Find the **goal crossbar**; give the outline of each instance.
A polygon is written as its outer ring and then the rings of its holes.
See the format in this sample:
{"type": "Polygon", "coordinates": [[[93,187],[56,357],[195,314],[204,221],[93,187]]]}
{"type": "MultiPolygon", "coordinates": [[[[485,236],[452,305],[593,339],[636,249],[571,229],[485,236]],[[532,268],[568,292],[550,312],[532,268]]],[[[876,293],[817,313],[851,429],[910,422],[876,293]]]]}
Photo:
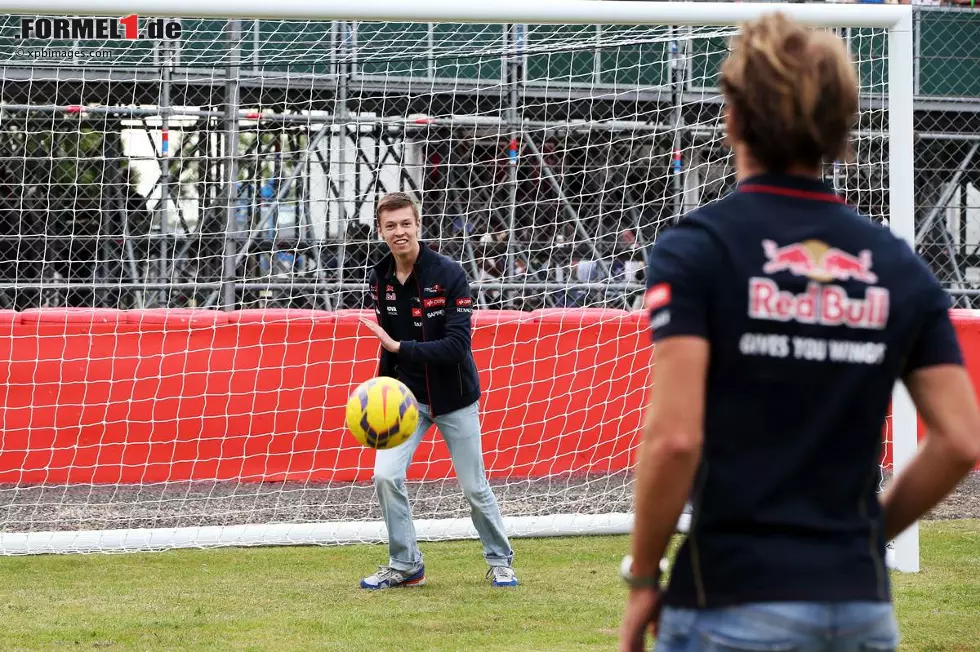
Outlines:
{"type": "Polygon", "coordinates": [[[0,11],[53,15],[79,15],[102,16],[125,12],[139,15],[237,19],[283,19],[479,23],[498,22],[556,24],[582,24],[689,25],[718,26],[733,25],[776,10],[783,11],[804,24],[825,27],[868,27],[891,28],[911,19],[912,7],[903,5],[844,4],[840,5],[713,2],[644,2],[584,0],[478,0],[448,5],[440,0],[423,0],[407,3],[396,0],[359,0],[355,2],[340,0],[288,0],[271,4],[265,0],[216,1],[205,4],[194,0],[135,0],[123,3],[113,0],[90,0],[80,3],[69,0],[41,0],[27,4],[21,0],[1,0],[0,11]]]}

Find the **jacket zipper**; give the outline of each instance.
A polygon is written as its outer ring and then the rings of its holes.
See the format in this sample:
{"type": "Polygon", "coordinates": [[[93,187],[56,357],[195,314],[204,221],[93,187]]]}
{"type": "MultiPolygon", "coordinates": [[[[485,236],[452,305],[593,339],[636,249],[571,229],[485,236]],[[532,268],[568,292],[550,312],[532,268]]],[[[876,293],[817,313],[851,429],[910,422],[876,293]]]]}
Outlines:
{"type": "MultiPolygon", "coordinates": [[[[425,314],[424,312],[425,308],[423,290],[417,273],[414,273],[419,296],[420,305],[422,308],[422,316],[420,321],[421,325],[420,330],[422,334],[422,341],[425,342],[424,324],[425,314]]],[[[430,415],[434,417],[436,414],[434,407],[434,398],[432,394],[429,379],[428,363],[423,362],[424,371],[426,382],[426,389],[428,394],[430,415]]]]}
{"type": "MultiPolygon", "coordinates": [[[[382,280],[378,279],[375,288],[375,295],[377,298],[377,303],[379,307],[378,322],[382,329],[385,329],[385,319],[387,308],[384,298],[380,291],[381,281],[382,280]]],[[[381,360],[387,352],[382,349],[381,354],[379,357],[379,367],[378,372],[381,373],[382,367],[382,362],[381,360]]]]}

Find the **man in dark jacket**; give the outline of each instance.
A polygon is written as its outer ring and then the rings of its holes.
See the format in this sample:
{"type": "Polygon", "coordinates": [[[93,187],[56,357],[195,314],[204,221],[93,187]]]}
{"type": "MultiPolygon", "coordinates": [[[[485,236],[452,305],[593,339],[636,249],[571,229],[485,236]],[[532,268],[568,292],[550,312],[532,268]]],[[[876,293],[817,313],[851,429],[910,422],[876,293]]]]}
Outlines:
{"type": "Polygon", "coordinates": [[[389,563],[360,582],[363,589],[382,589],[400,586],[418,586],[426,583],[422,555],[418,547],[405,481],[410,462],[424,434],[435,423],[447,444],[457,477],[472,508],[472,520],[483,544],[493,586],[515,586],[519,583],[512,567],[513,556],[495,497],[487,480],[483,462],[478,404],[480,385],[471,348],[472,298],[462,266],[419,242],[420,213],[411,198],[403,193],[391,193],[380,199],[377,208],[378,227],[392,252],[373,268],[370,278],[370,290],[378,322],[364,318],[360,321],[378,337],[382,346],[378,376],[396,377],[412,391],[419,404],[419,424],[411,439],[394,448],[377,452],[373,477],[389,536],[389,563]]]}

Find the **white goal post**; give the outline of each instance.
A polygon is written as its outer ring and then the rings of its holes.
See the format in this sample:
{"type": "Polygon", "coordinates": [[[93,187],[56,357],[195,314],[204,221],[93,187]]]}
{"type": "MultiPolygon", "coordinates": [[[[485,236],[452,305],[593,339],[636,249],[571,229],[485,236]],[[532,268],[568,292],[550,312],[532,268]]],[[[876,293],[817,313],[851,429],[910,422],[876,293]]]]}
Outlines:
{"type": "MultiPolygon", "coordinates": [[[[866,166],[873,169],[870,174],[857,174],[848,180],[841,176],[841,189],[858,193],[871,190],[887,198],[879,217],[886,218],[895,233],[914,245],[914,177],[913,177],[913,26],[911,6],[848,4],[775,4],[776,3],[590,1],[590,0],[470,0],[456,3],[441,0],[215,0],[202,3],[201,0],[0,0],[0,9],[12,16],[78,17],[130,15],[178,17],[182,19],[270,20],[270,21],[351,21],[368,23],[463,25],[607,26],[637,27],[636,32],[611,30],[611,50],[603,53],[604,63],[594,56],[596,70],[606,65],[616,83],[604,83],[597,72],[587,99],[633,97],[634,90],[627,87],[632,74],[640,84],[648,84],[643,74],[634,70],[655,62],[644,62],[643,57],[652,55],[642,49],[642,44],[669,42],[672,49],[679,43],[713,43],[715,39],[728,38],[739,23],[778,9],[813,27],[856,29],[851,41],[860,62],[887,59],[887,64],[876,68],[870,64],[864,103],[873,109],[878,117],[859,127],[858,137],[862,142],[887,142],[887,147],[876,143],[868,148],[882,157],[866,166]],[[887,179],[882,188],[875,188],[876,179],[887,179]],[[643,31],[663,28],[663,32],[643,31]]],[[[383,524],[375,513],[368,518],[360,518],[371,511],[345,510],[343,505],[324,513],[334,516],[318,522],[314,517],[292,522],[275,515],[270,523],[263,514],[273,514],[279,504],[312,491],[310,483],[286,487],[283,480],[260,478],[260,482],[279,483],[281,488],[268,494],[246,492],[234,495],[235,505],[246,505],[236,517],[194,523],[195,512],[182,513],[181,518],[167,520],[159,527],[148,513],[165,509],[165,504],[181,505],[181,492],[188,498],[194,492],[189,488],[159,496],[139,516],[129,514],[123,517],[103,516],[63,527],[56,526],[60,517],[46,515],[70,511],[68,508],[89,496],[101,500],[101,491],[116,495],[125,482],[107,489],[99,483],[82,481],[83,492],[72,493],[71,482],[52,482],[51,485],[0,481],[0,554],[48,553],[47,552],[107,552],[107,551],[153,550],[173,547],[221,546],[221,545],[332,544],[346,542],[379,542],[386,538],[383,524]],[[92,527],[93,521],[105,527],[92,527]]],[[[558,206],[553,227],[545,228],[556,232],[564,228],[577,245],[587,246],[591,225],[583,223],[569,206],[566,183],[553,158],[578,153],[585,157],[595,144],[591,134],[608,133],[612,149],[618,140],[628,145],[623,165],[646,165],[647,173],[664,182],[669,204],[672,187],[682,198],[679,205],[688,209],[705,199],[704,188],[709,184],[713,163],[692,154],[683,175],[660,171],[650,162],[657,154],[646,148],[642,134],[656,130],[655,119],[638,112],[622,117],[612,108],[609,115],[595,119],[569,113],[553,124],[548,119],[519,118],[526,129],[539,129],[541,132],[557,130],[565,134],[557,140],[556,150],[542,152],[532,139],[520,155],[529,157],[542,183],[549,182],[554,194],[548,200],[558,206]],[[587,133],[583,140],[571,140],[567,134],[577,130],[587,133]]],[[[566,479],[575,475],[576,469],[556,464],[562,470],[551,481],[547,477],[529,480],[504,470],[497,476],[503,483],[521,487],[513,497],[505,493],[501,501],[508,530],[514,536],[628,533],[633,525],[628,500],[624,503],[631,483],[628,471],[599,481],[592,475],[580,485],[566,479]],[[534,501],[546,493],[553,508],[542,509],[534,501]],[[609,501],[609,509],[602,509],[601,501],[613,493],[620,498],[609,501]],[[560,504],[571,505],[566,512],[560,504]]],[[[438,86],[436,81],[399,86],[392,82],[388,89],[391,70],[405,62],[390,58],[376,71],[376,82],[386,87],[379,92],[378,109],[369,114],[348,115],[346,105],[337,109],[345,135],[349,127],[385,121],[378,112],[400,100],[409,104],[413,93],[436,97],[439,94],[456,99],[472,91],[462,82],[455,82],[457,87],[438,86]]],[[[540,29],[540,56],[550,57],[551,70],[556,70],[559,53],[568,59],[560,59],[569,70],[564,84],[545,79],[538,84],[538,95],[533,100],[544,116],[545,106],[562,106],[570,104],[580,75],[573,57],[584,48],[578,37],[559,37],[540,29]]],[[[169,98],[150,108],[136,101],[124,107],[92,104],[68,110],[54,105],[36,108],[61,117],[65,113],[87,113],[92,116],[125,115],[134,122],[145,114],[162,120],[162,131],[166,135],[168,120],[176,121],[182,114],[186,119],[225,119],[222,127],[236,138],[245,123],[208,114],[202,100],[197,107],[170,107],[169,98]]],[[[479,129],[499,129],[500,122],[508,119],[479,109],[433,111],[420,119],[407,114],[391,121],[389,129],[434,128],[442,124],[474,130],[469,143],[475,146],[484,135],[479,129]]],[[[895,388],[890,435],[895,473],[902,470],[917,449],[916,412],[906,391],[900,384],[895,388]]],[[[416,521],[419,539],[471,538],[476,536],[465,511],[456,506],[449,511],[452,518],[440,518],[440,499],[459,490],[445,485],[445,479],[433,481],[439,494],[434,500],[432,511],[416,521]]],[[[327,174],[322,184],[338,183],[341,201],[354,206],[351,171],[358,155],[345,145],[331,145],[340,158],[340,163],[326,163],[344,180],[338,182],[327,174]]],[[[919,570],[918,534],[914,526],[893,543],[891,561],[895,569],[912,572],[919,570]]],[[[458,47],[472,48],[473,66],[483,65],[490,58],[506,58],[506,54],[485,44],[473,45],[480,34],[466,31],[468,41],[458,47]]],[[[402,32],[375,30],[372,34],[389,34],[391,41],[377,46],[375,52],[407,48],[414,37],[407,27],[402,32]]],[[[565,281],[551,279],[539,283],[525,278],[521,283],[528,292],[538,292],[538,298],[560,291],[562,283],[571,283],[570,277],[564,277],[565,281]]],[[[688,124],[684,128],[701,129],[702,134],[709,134],[697,147],[717,146],[722,142],[716,116],[712,124],[688,124]]],[[[510,92],[505,75],[503,82],[499,76],[470,83],[484,95],[510,92]]],[[[307,125],[321,118],[300,110],[287,117],[268,110],[283,134],[290,121],[306,120],[307,125]]],[[[617,399],[613,396],[598,406],[590,406],[593,410],[602,410],[604,423],[620,423],[624,415],[617,412],[617,399]]],[[[648,361],[629,362],[629,353],[619,356],[615,371],[645,376],[648,361]]],[[[206,78],[213,70],[224,71],[227,66],[247,66],[250,62],[216,57],[211,69],[193,69],[199,78],[206,78]]],[[[244,279],[223,276],[213,292],[230,297],[244,285],[244,279]]],[[[3,120],[14,120],[39,102],[36,98],[23,105],[0,106],[3,120]]],[[[511,182],[517,187],[513,165],[507,169],[505,161],[501,179],[482,182],[492,192],[511,182]]],[[[508,378],[514,377],[513,369],[497,369],[490,391],[505,395],[508,378]]],[[[316,72],[285,78],[276,88],[292,89],[309,85],[316,72]]],[[[367,492],[356,495],[342,486],[344,479],[324,490],[342,490],[349,507],[355,500],[368,504],[373,500],[367,492]]],[[[298,183],[284,172],[277,173],[276,191],[280,199],[298,183]]],[[[697,64],[698,57],[707,57],[706,50],[698,46],[681,46],[687,54],[682,64],[689,67],[697,64]]],[[[52,79],[42,70],[43,62],[23,66],[27,82],[44,77],[45,80],[52,79]]],[[[153,486],[166,485],[168,481],[140,480],[132,493],[136,501],[153,486]]],[[[577,410],[574,400],[562,395],[559,381],[553,382],[554,402],[565,401],[567,410],[577,410]]],[[[356,351],[357,361],[374,355],[374,349],[355,342],[348,342],[351,351],[356,351]]],[[[698,89],[691,79],[684,80],[685,88],[696,88],[691,94],[717,101],[717,91],[698,89]]],[[[515,409],[527,410],[523,404],[529,399],[516,390],[506,396],[515,409]]],[[[613,262],[613,255],[606,256],[594,248],[585,257],[591,256],[601,268],[613,262]]],[[[319,139],[310,137],[303,162],[306,165],[319,154],[313,141],[319,139]]],[[[167,289],[166,281],[155,284],[144,280],[140,288],[147,293],[167,289]]],[[[271,282],[269,292],[282,290],[282,283],[301,289],[294,276],[279,277],[288,279],[277,286],[271,282]]],[[[337,227],[331,220],[336,220],[326,208],[321,226],[325,232],[337,227]]],[[[517,257],[509,242],[504,257],[512,272],[517,257]]],[[[227,259],[238,257],[225,240],[224,261],[220,268],[228,270],[227,259]]],[[[666,131],[680,133],[679,125],[665,112],[666,131]]],[[[118,428],[128,428],[137,420],[125,415],[113,425],[118,428]]],[[[585,292],[602,285],[589,278],[579,278],[585,292]]],[[[599,366],[574,367],[571,374],[593,374],[599,366]]],[[[421,135],[423,146],[436,142],[445,144],[439,135],[421,135]]],[[[307,500],[306,505],[332,500],[325,492],[307,500]]],[[[235,205],[226,195],[224,209],[229,213],[229,229],[235,205]]],[[[235,418],[252,418],[255,414],[223,414],[229,425],[235,418]]],[[[496,286],[485,279],[483,285],[474,280],[474,287],[493,291],[496,286]]],[[[616,174],[616,161],[609,162],[602,169],[605,174],[616,174]]],[[[168,163],[160,164],[165,185],[173,172],[168,172],[168,163]]],[[[453,168],[453,161],[440,168],[450,175],[463,167],[453,168]]],[[[209,461],[173,459],[174,463],[209,464],[209,461]]],[[[214,86],[223,89],[229,78],[217,76],[214,86]]],[[[439,29],[426,28],[418,34],[426,34],[431,41],[439,29]]],[[[119,84],[111,76],[103,83],[108,90],[119,84]]],[[[634,413],[621,422],[636,423],[636,406],[629,408],[634,413]]],[[[257,28],[254,33],[256,43],[269,34],[257,28]]],[[[168,158],[166,136],[163,138],[161,161],[168,158]]],[[[672,65],[679,61],[669,47],[662,56],[670,56],[672,65]]],[[[315,53],[313,41],[307,41],[307,59],[315,53]]],[[[160,227],[167,237],[168,218],[161,218],[160,227]]],[[[234,161],[229,169],[233,178],[240,178],[234,161]]],[[[469,214],[462,214],[464,242],[469,214]]],[[[614,281],[606,281],[605,290],[620,288],[614,281]]],[[[72,79],[85,79],[87,73],[72,72],[72,79]]],[[[159,148],[160,123],[153,123],[159,148]]],[[[297,369],[283,366],[283,374],[298,373],[297,369]]],[[[595,377],[589,381],[599,386],[607,379],[595,377]]],[[[621,437],[633,440],[635,432],[622,432],[621,437]]],[[[338,122],[322,132],[337,133],[338,122]]],[[[252,98],[250,106],[260,106],[264,100],[252,98]]],[[[513,209],[510,214],[512,236],[515,220],[513,209]]],[[[689,102],[688,108],[698,99],[677,100],[680,102],[689,102]]],[[[366,453],[357,464],[369,463],[366,453]]],[[[295,292],[319,293],[315,288],[295,292]]],[[[109,188],[109,182],[100,180],[101,187],[109,188]]],[[[658,101],[655,96],[647,102],[652,106],[658,101]]],[[[426,65],[438,67],[438,62],[428,61],[426,65]]],[[[521,126],[510,119],[510,128],[521,126]]],[[[38,182],[22,179],[22,185],[38,182]]],[[[623,215],[629,212],[629,205],[622,208],[623,215]]],[[[674,145],[673,152],[680,152],[680,145],[674,145]]],[[[474,92],[476,106],[481,96],[474,92]]],[[[340,256],[340,268],[343,270],[343,253],[340,256]]],[[[466,168],[467,174],[473,173],[473,166],[466,168]]],[[[264,346],[261,342],[255,345],[259,351],[264,346]]],[[[560,365],[556,359],[546,364],[560,365]]],[[[686,518],[679,529],[686,529],[686,518]]],[[[308,186],[320,182],[304,181],[308,186]]],[[[24,281],[23,288],[34,287],[24,281]]],[[[487,238],[490,237],[491,227],[487,227],[487,238]]],[[[330,55],[316,55],[328,60],[330,55]]],[[[633,443],[624,445],[632,451],[633,443]]],[[[424,202],[428,196],[421,190],[424,202]]],[[[189,44],[194,34],[187,35],[189,44]]],[[[331,428],[339,428],[339,424],[331,424],[331,428]]],[[[336,139],[330,134],[325,140],[336,139]]],[[[282,65],[292,65],[284,59],[282,65]]],[[[221,507],[220,499],[213,503],[221,507]]],[[[379,170],[382,162],[375,161],[379,170]]]]}

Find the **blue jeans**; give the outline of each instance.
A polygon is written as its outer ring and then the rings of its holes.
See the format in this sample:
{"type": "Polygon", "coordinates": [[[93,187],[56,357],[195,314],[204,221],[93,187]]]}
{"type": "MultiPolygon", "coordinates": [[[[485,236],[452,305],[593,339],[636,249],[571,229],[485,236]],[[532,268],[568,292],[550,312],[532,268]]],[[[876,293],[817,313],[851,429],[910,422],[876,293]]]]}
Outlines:
{"type": "Polygon", "coordinates": [[[656,652],[727,652],[752,651],[806,652],[836,652],[895,651],[900,637],[891,604],[883,602],[851,602],[837,603],[781,602],[777,603],[755,603],[726,608],[702,610],[680,609],[665,607],[661,615],[656,652]]]}
{"type": "Polygon", "coordinates": [[[419,425],[411,438],[399,446],[377,452],[374,473],[374,480],[389,537],[389,566],[399,570],[409,570],[422,562],[422,555],[419,549],[405,482],[408,468],[422,438],[434,422],[448,446],[457,478],[470,505],[472,521],[483,545],[485,558],[490,566],[511,566],[513,555],[495,497],[486,477],[482,453],[478,402],[472,405],[431,418],[428,406],[419,404],[419,425]]]}

